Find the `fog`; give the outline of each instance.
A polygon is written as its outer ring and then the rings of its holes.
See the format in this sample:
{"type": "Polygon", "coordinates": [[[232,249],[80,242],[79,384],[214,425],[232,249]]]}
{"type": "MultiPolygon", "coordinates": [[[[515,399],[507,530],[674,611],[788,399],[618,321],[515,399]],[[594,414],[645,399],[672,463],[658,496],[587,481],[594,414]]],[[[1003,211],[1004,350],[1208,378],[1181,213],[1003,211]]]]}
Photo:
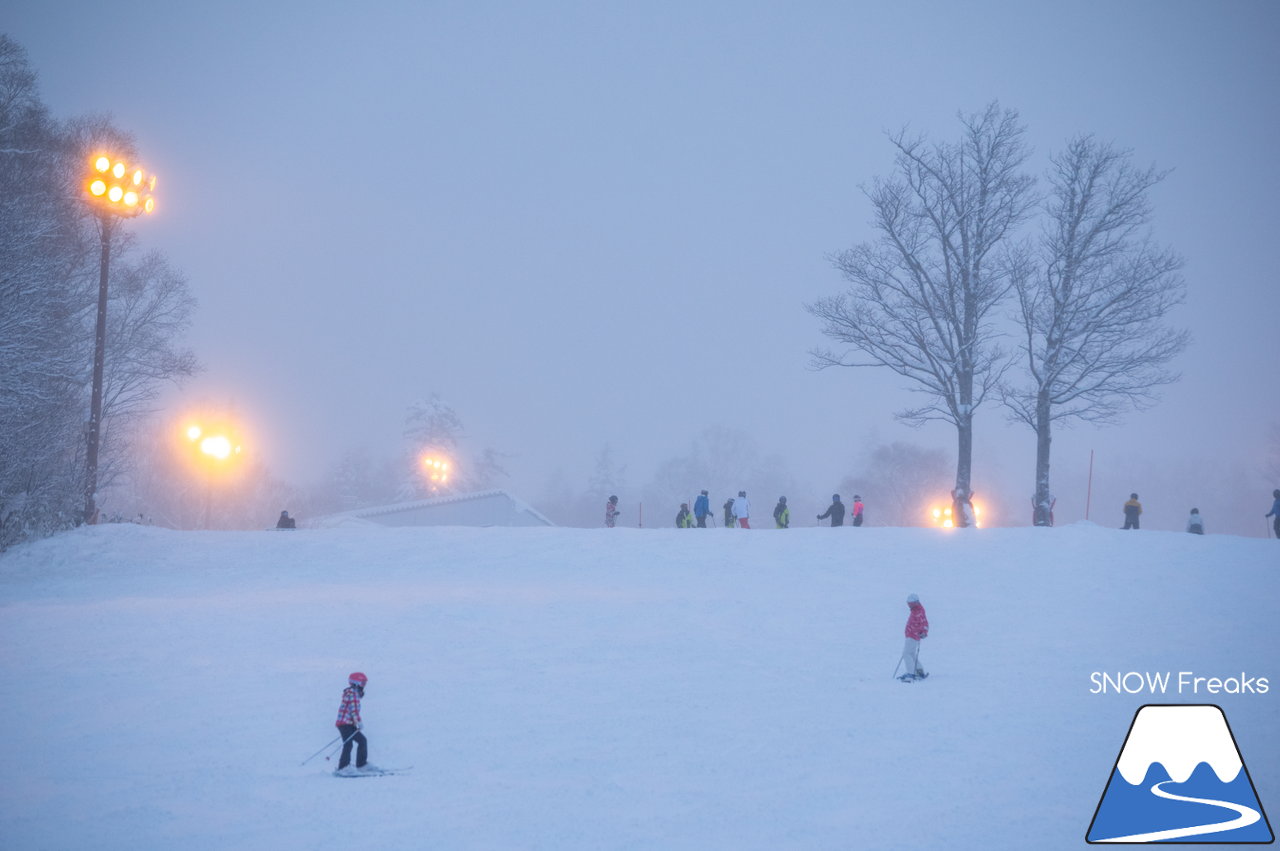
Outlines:
{"type": "MultiPolygon", "coordinates": [[[[181,4],[121,1],[110,6],[43,0],[9,4],[2,28],[27,49],[45,101],[58,117],[105,112],[136,138],[146,165],[158,174],[159,213],[129,228],[187,274],[200,305],[189,341],[207,369],[167,399],[164,416],[178,421],[192,405],[223,404],[242,417],[246,448],[276,475],[301,485],[320,481],[344,451],[398,448],[408,406],[438,393],[465,423],[469,448],[506,452],[507,488],[538,507],[556,480],[583,491],[606,444],[626,473],[625,506],[670,460],[686,455],[708,428],[734,429],[781,463],[796,516],[805,524],[878,445],[902,441],[955,454],[955,430],[942,422],[911,430],[892,416],[919,400],[888,370],[810,369],[808,351],[828,343],[803,305],[845,288],[829,256],[873,236],[862,186],[893,171],[893,151],[884,134],[906,126],[940,141],[958,136],[957,112],[974,113],[993,100],[1022,113],[1038,174],[1072,134],[1091,132],[1172,173],[1152,192],[1154,238],[1185,256],[1188,298],[1170,319],[1195,337],[1160,405],[1104,429],[1085,424],[1055,431],[1052,468],[1058,523],[1089,519],[1117,526],[1130,491],[1142,494],[1146,527],[1180,529],[1191,506],[1200,507],[1210,531],[1262,536],[1278,469],[1275,234],[1280,230],[1276,43],[1280,42],[1280,7],[1270,2],[736,4],[260,3],[181,4]]],[[[975,419],[974,488],[1005,507],[996,522],[1028,523],[1035,436],[989,400],[975,419]]],[[[687,482],[689,496],[709,486],[713,503],[745,487],[764,516],[778,496],[746,481],[687,482]]],[[[664,526],[678,505],[646,506],[664,526]]]]}

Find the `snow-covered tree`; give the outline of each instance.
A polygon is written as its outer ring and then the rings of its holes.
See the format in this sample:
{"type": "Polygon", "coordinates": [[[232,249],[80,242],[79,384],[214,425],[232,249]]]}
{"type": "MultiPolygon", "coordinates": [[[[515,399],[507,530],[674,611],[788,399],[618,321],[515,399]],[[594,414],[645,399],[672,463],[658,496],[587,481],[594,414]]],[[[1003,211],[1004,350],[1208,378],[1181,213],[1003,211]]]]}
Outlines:
{"type": "Polygon", "coordinates": [[[36,78],[23,48],[6,36],[0,35],[0,549],[29,535],[48,533],[76,521],[79,512],[82,426],[85,412],[80,407],[85,350],[81,340],[81,316],[76,267],[82,258],[81,237],[74,197],[65,192],[65,153],[57,127],[37,95],[36,78]]]}
{"type": "Polygon", "coordinates": [[[956,426],[958,442],[955,488],[970,493],[974,414],[998,385],[1007,361],[997,344],[995,313],[1014,283],[1003,250],[1034,204],[1033,179],[1020,171],[1028,154],[1018,114],[992,104],[981,114],[961,118],[964,133],[958,142],[931,144],[900,132],[889,138],[897,152],[895,176],[876,180],[866,193],[872,204],[877,238],[837,255],[833,262],[850,286],[847,292],[818,300],[807,309],[823,323],[822,332],[842,349],[819,349],[812,352],[814,366],[886,367],[911,381],[911,389],[929,398],[925,404],[897,415],[911,425],[940,419],[956,426]]]}
{"type": "Polygon", "coordinates": [[[1052,159],[1044,224],[1038,252],[1026,254],[1014,278],[1020,308],[1027,383],[1003,389],[1003,399],[1015,419],[1029,425],[1037,435],[1034,504],[1048,504],[1050,491],[1050,454],[1053,424],[1076,420],[1112,424],[1128,408],[1144,408],[1156,402],[1158,388],[1179,378],[1167,365],[1188,345],[1189,333],[1165,325],[1166,314],[1183,300],[1182,260],[1171,250],[1154,245],[1146,229],[1151,219],[1150,190],[1166,176],[1152,168],[1134,168],[1130,153],[1081,135],[1052,159]]]}
{"type": "MultiPolygon", "coordinates": [[[[99,221],[83,201],[82,178],[92,150],[101,143],[131,154],[131,141],[102,118],[59,124],[51,119],[39,98],[34,73],[21,46],[0,35],[0,549],[27,536],[52,532],[81,521],[88,477],[85,454],[97,302],[99,221]]],[[[102,433],[99,486],[127,467],[129,434],[161,381],[181,378],[195,368],[195,360],[172,343],[186,327],[192,306],[184,280],[157,255],[132,260],[132,243],[117,226],[108,230],[114,258],[111,279],[102,433]]]]}
{"type": "Polygon", "coordinates": [[[406,416],[404,434],[407,444],[407,460],[402,495],[406,498],[428,496],[457,489],[466,489],[464,464],[461,455],[461,447],[465,432],[462,421],[452,408],[435,392],[428,399],[411,405],[406,416]]]}
{"type": "Polygon", "coordinates": [[[601,505],[601,512],[606,499],[612,495],[619,495],[626,490],[626,465],[618,467],[614,459],[612,447],[606,443],[597,455],[595,469],[588,483],[587,495],[601,505]]]}

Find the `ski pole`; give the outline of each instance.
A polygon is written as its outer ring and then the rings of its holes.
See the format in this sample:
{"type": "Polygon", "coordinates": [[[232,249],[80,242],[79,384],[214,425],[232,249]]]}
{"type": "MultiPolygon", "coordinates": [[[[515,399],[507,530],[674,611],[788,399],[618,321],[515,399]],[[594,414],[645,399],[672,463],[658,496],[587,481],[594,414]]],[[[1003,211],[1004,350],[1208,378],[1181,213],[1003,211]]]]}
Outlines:
{"type": "MultiPolygon", "coordinates": [[[[358,728],[357,731],[352,733],[350,737],[343,740],[341,734],[327,744],[320,750],[303,761],[300,765],[304,765],[316,756],[328,750],[341,740],[341,742],[338,747],[344,746],[355,737],[359,730],[358,728]]],[[[327,754],[326,761],[330,758],[327,754]]]]}
{"type": "Polygon", "coordinates": [[[895,669],[891,678],[897,678],[898,671],[902,664],[902,657],[899,657],[897,664],[895,665],[895,669]]]}
{"type": "Polygon", "coordinates": [[[330,748],[334,743],[339,742],[342,738],[341,734],[340,734],[319,750],[303,761],[300,765],[304,765],[330,748]]]}

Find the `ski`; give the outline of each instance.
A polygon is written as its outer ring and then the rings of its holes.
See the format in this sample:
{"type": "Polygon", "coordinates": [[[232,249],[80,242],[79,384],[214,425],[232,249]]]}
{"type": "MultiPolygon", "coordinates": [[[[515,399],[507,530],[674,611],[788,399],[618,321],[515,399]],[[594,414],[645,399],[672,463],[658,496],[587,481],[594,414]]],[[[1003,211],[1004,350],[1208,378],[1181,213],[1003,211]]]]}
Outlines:
{"type": "Polygon", "coordinates": [[[408,773],[412,771],[413,765],[408,767],[404,767],[384,769],[382,768],[370,771],[366,770],[358,770],[352,773],[340,773],[336,771],[333,774],[334,777],[343,778],[356,778],[369,777],[388,776],[408,773]]]}

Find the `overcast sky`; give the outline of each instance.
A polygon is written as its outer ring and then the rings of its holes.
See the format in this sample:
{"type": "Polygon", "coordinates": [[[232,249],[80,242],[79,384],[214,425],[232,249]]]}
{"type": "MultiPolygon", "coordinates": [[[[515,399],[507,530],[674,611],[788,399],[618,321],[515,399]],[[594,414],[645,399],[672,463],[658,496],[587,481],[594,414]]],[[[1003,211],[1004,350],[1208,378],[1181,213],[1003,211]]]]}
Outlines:
{"type": "MultiPolygon", "coordinates": [[[[232,403],[250,424],[247,439],[275,473],[302,483],[316,477],[345,449],[399,442],[407,405],[437,391],[465,421],[473,443],[510,453],[511,489],[535,501],[555,470],[584,485],[606,441],[637,486],[709,425],[738,427],[784,458],[801,486],[824,498],[872,443],[905,440],[954,452],[954,429],[941,423],[912,431],[892,417],[915,400],[887,370],[809,370],[807,351],[826,342],[802,305],[843,288],[828,256],[870,237],[870,206],[858,187],[891,172],[893,153],[884,133],[907,125],[940,141],[958,136],[957,112],[977,112],[993,99],[1022,113],[1038,173],[1071,134],[1091,132],[1172,173],[1153,193],[1155,238],[1185,255],[1188,301],[1173,318],[1195,338],[1162,405],[1106,430],[1083,425],[1055,436],[1054,477],[1062,521],[1082,517],[1089,452],[1095,449],[1094,508],[1110,516],[1134,489],[1171,529],[1195,501],[1221,529],[1229,503],[1213,490],[1232,480],[1260,509],[1241,529],[1261,536],[1272,483],[1262,476],[1268,426],[1280,420],[1276,250],[1280,191],[1280,4],[1269,2],[486,3],[482,2],[77,2],[21,0],[6,5],[0,28],[25,47],[55,116],[109,113],[159,175],[159,214],[132,225],[145,247],[161,249],[188,277],[199,306],[190,342],[208,369],[173,400],[172,417],[197,399],[232,403]]],[[[973,487],[1002,490],[1021,505],[1033,490],[1034,436],[992,404],[978,411],[973,487]]]]}

